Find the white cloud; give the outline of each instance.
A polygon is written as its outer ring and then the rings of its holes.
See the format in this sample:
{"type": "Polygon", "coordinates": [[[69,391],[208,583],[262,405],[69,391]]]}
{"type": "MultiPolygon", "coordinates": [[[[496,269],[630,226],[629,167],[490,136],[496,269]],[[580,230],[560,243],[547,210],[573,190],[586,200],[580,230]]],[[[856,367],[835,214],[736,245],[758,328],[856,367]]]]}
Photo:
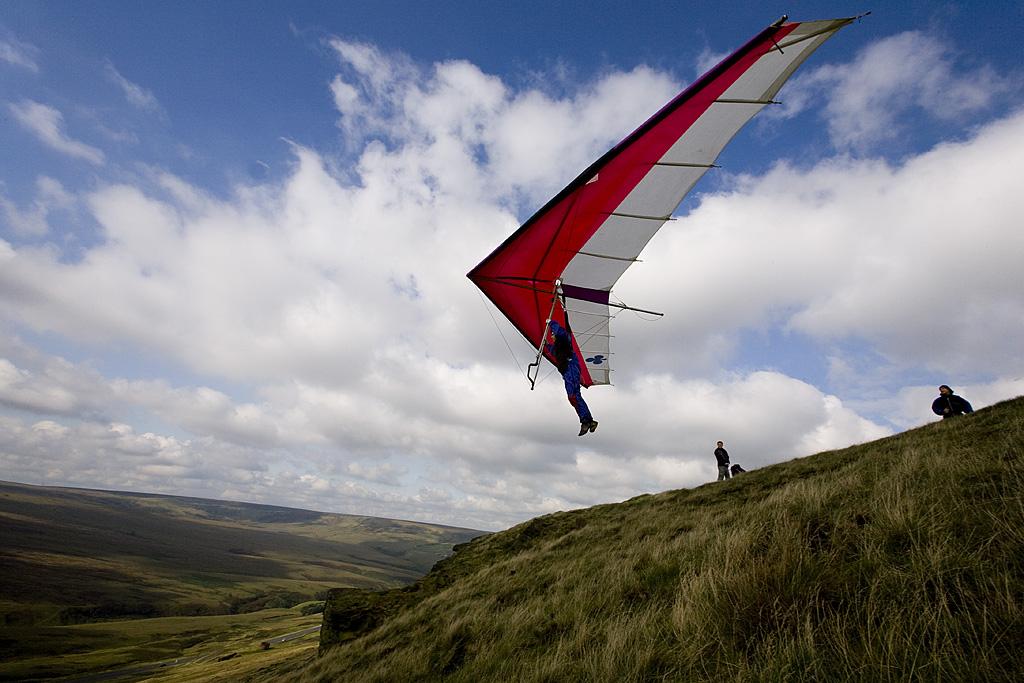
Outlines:
{"type": "Polygon", "coordinates": [[[417,80],[419,69],[403,55],[386,55],[373,45],[334,38],[327,42],[338,57],[346,74],[338,74],[332,81],[331,90],[342,118],[339,124],[350,139],[350,145],[360,142],[367,136],[390,132],[402,119],[395,117],[395,106],[401,98],[404,89],[417,80]],[[346,78],[352,79],[355,83],[350,83],[346,78]]]}
{"type": "Polygon", "coordinates": [[[12,37],[0,38],[0,60],[10,65],[28,70],[33,73],[39,73],[40,69],[37,62],[37,58],[39,51],[35,46],[18,40],[12,37]]]}
{"type": "Polygon", "coordinates": [[[504,372],[482,377],[479,365],[459,371],[435,364],[436,381],[425,386],[405,383],[418,372],[413,358],[394,359],[383,375],[352,389],[284,388],[266,391],[261,404],[240,404],[211,388],[173,388],[162,382],[108,380],[64,360],[44,357],[11,341],[7,349],[25,365],[46,368],[32,372],[7,361],[0,363],[0,400],[12,407],[53,416],[33,425],[12,418],[8,423],[9,438],[0,454],[12,478],[39,483],[78,483],[102,473],[106,486],[212,495],[224,490],[247,500],[365,512],[368,501],[381,514],[404,516],[495,528],[544,512],[623,499],[639,493],[696,485],[712,478],[711,443],[726,439],[735,459],[749,469],[794,456],[874,438],[888,433],[809,385],[776,373],[758,373],[717,383],[648,376],[613,393],[587,392],[603,422],[601,437],[573,442],[571,412],[556,384],[541,385],[537,397],[522,389],[520,378],[504,372]],[[195,436],[185,438],[138,431],[124,422],[94,422],[83,396],[91,396],[113,414],[133,415],[142,409],[195,436]],[[663,411],[650,411],[651,400],[659,402],[663,411]]]}
{"type": "Polygon", "coordinates": [[[909,119],[905,114],[912,109],[918,117],[954,120],[989,107],[1014,87],[1013,83],[986,65],[971,69],[960,64],[961,58],[947,42],[912,30],[869,44],[852,63],[822,66],[795,80],[785,92],[783,114],[790,114],[806,105],[812,92],[823,92],[829,100],[825,112],[833,142],[839,148],[865,149],[877,143],[899,139],[909,119]]]}
{"type": "Polygon", "coordinates": [[[350,475],[356,478],[371,482],[376,482],[395,486],[400,484],[402,476],[407,473],[407,469],[399,467],[392,463],[385,463],[377,465],[367,465],[357,462],[351,462],[346,467],[346,472],[350,475]]]}
{"type": "Polygon", "coordinates": [[[105,65],[105,73],[109,81],[120,88],[128,102],[137,108],[153,113],[162,113],[162,108],[158,100],[152,92],[129,80],[121,74],[112,62],[108,61],[105,65]]]}
{"type": "Polygon", "coordinates": [[[909,429],[942,419],[931,412],[931,403],[939,396],[937,388],[939,383],[951,385],[955,393],[967,399],[975,410],[989,406],[1006,399],[1024,395],[1024,377],[1018,376],[987,382],[960,384],[944,376],[933,385],[913,385],[904,387],[893,395],[876,398],[877,407],[889,414],[892,423],[901,429],[909,429]]]}
{"type": "Polygon", "coordinates": [[[334,38],[330,43],[345,67],[330,86],[341,117],[340,124],[350,142],[382,135],[400,142],[403,150],[394,156],[406,168],[417,168],[424,176],[415,180],[435,182],[451,193],[473,189],[474,198],[482,191],[503,198],[510,193],[525,194],[527,203],[534,206],[589,165],[594,158],[642,122],[678,90],[678,84],[665,75],[641,66],[627,73],[610,73],[571,96],[557,99],[538,89],[512,93],[496,78],[463,61],[440,62],[430,71],[418,67],[403,56],[385,55],[375,47],[334,38]]]}
{"type": "Polygon", "coordinates": [[[24,100],[16,104],[8,104],[8,110],[19,123],[37,137],[41,142],[60,153],[87,161],[95,165],[103,164],[105,157],[101,150],[70,138],[63,131],[63,115],[55,108],[30,100],[24,100]]]}
{"type": "Polygon", "coordinates": [[[679,90],[678,84],[664,75],[641,66],[628,73],[610,74],[588,88],[584,88],[572,98],[554,100],[539,91],[529,91],[515,97],[487,128],[487,147],[492,172],[528,192],[529,204],[538,205],[588,166],[592,161],[645,120],[679,90]]]}
{"type": "Polygon", "coordinates": [[[31,373],[20,369],[5,358],[0,358],[0,401],[15,407],[44,412],[65,412],[75,407],[77,397],[62,387],[40,383],[31,373]]]}
{"type": "MultiPolygon", "coordinates": [[[[132,381],[119,379],[107,384],[114,398],[130,406],[144,408],[165,422],[196,435],[214,436],[219,440],[242,446],[274,449],[286,436],[287,428],[285,422],[288,416],[268,405],[255,403],[237,403],[221,391],[205,386],[189,388],[172,387],[165,381],[132,381]]],[[[304,445],[310,438],[293,432],[290,439],[293,445],[304,445]]]]}
{"type": "Polygon", "coordinates": [[[227,482],[245,483],[253,473],[265,477],[266,468],[249,453],[207,440],[185,441],[148,432],[138,433],[129,425],[118,423],[81,423],[66,425],[50,420],[42,420],[34,423],[0,415],[0,465],[5,473],[19,481],[42,484],[63,482],[70,485],[89,486],[99,485],[124,490],[164,492],[203,491],[210,496],[227,482]]]}
{"type": "Polygon", "coordinates": [[[63,358],[51,356],[40,352],[16,338],[0,335],[0,405],[46,415],[81,416],[85,417],[98,415],[109,402],[110,392],[105,389],[102,377],[91,367],[77,366],[63,358]]]}
{"type": "Polygon", "coordinates": [[[1014,219],[1024,208],[1024,201],[1015,179],[1024,162],[1024,110],[986,126],[965,142],[944,144],[896,166],[873,160],[830,159],[803,170],[780,162],[766,176],[736,178],[733,190],[702,197],[699,207],[659,234],[648,248],[659,256],[628,272],[617,291],[626,299],[669,313],[650,342],[640,341],[651,362],[672,366],[680,362],[663,354],[668,339],[683,339],[689,355],[718,361],[724,352],[713,332],[781,325],[827,343],[840,339],[866,340],[899,368],[920,367],[952,373],[1021,373],[1024,367],[1016,342],[1024,333],[1024,286],[1017,258],[1024,250],[1024,238],[1014,219]],[[699,294],[680,298],[680,291],[699,294]]]}
{"type": "Polygon", "coordinates": [[[38,237],[45,235],[49,232],[49,217],[52,212],[74,208],[76,201],[75,197],[64,189],[61,183],[47,176],[40,176],[36,182],[36,197],[30,207],[23,209],[0,192],[0,213],[16,235],[38,237]]]}
{"type": "Polygon", "coordinates": [[[700,77],[716,66],[731,54],[731,51],[715,52],[706,47],[701,52],[697,59],[697,67],[695,76],[700,77]]]}

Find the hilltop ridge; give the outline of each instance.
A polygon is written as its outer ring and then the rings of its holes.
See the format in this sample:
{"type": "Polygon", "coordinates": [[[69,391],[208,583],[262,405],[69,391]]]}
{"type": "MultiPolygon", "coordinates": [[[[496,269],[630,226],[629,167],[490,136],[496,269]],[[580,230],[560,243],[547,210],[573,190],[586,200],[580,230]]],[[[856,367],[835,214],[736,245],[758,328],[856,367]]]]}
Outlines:
{"type": "Polygon", "coordinates": [[[299,669],[266,671],[276,679],[369,681],[404,680],[488,680],[551,681],[867,679],[1012,680],[1024,666],[1024,504],[1021,473],[1024,447],[1024,397],[964,417],[928,425],[881,440],[766,467],[728,481],[545,516],[464,544],[413,586],[383,593],[345,591],[332,594],[325,615],[320,657],[299,669]]]}

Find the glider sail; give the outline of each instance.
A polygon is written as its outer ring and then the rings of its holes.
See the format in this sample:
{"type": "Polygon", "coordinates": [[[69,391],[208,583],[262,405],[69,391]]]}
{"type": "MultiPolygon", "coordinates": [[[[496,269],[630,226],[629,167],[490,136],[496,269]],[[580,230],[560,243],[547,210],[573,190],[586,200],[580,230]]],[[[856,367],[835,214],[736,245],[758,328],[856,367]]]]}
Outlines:
{"type": "Polygon", "coordinates": [[[564,325],[568,313],[584,386],[610,383],[610,308],[629,308],[610,302],[610,290],[705,172],[712,167],[723,148],[756,113],[769,103],[792,73],[825,41],[855,18],[807,22],[786,22],[784,18],[765,29],[682,92],[625,139],[602,156],[545,205],[467,275],[541,354],[550,318],[564,325]]]}

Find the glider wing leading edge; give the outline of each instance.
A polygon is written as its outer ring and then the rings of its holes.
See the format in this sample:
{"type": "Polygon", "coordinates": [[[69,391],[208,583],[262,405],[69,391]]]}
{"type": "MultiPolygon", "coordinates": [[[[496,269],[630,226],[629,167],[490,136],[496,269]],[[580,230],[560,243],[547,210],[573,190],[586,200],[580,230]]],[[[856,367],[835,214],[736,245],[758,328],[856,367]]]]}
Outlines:
{"type": "Polygon", "coordinates": [[[575,349],[581,360],[582,385],[610,384],[610,308],[617,306],[609,300],[611,289],[714,161],[733,136],[775,96],[784,83],[812,52],[854,18],[808,22],[778,22],[766,28],[674,98],[626,138],[599,158],[467,274],[470,278],[533,346],[542,351],[549,317],[564,325],[567,313],[571,313],[575,349]]]}

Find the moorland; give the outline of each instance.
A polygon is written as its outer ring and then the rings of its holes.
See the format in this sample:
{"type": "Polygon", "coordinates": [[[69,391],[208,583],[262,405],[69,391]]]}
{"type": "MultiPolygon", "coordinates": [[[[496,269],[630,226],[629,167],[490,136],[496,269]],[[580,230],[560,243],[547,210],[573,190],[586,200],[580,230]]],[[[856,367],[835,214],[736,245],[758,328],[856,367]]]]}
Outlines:
{"type": "Polygon", "coordinates": [[[472,530],[365,516],[331,514],[273,506],[158,495],[35,486],[0,481],[0,671],[0,678],[42,677],[80,673],[198,654],[223,656],[240,637],[256,646],[270,636],[318,626],[324,597],[334,587],[381,589],[405,585],[420,577],[457,544],[483,533],[472,530]]]}
{"type": "Polygon", "coordinates": [[[301,653],[244,681],[514,681],[524,683],[558,681],[1017,681],[1024,670],[1024,397],[872,442],[787,461],[699,487],[640,496],[624,502],[547,515],[461,545],[422,579],[400,591],[332,591],[325,610],[320,655],[301,653]]]}

